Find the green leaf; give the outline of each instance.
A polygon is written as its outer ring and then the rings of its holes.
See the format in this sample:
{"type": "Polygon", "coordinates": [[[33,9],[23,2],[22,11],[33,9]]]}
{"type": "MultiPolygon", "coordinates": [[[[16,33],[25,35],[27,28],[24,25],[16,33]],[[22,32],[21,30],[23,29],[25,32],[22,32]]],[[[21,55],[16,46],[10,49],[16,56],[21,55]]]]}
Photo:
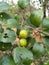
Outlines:
{"type": "Polygon", "coordinates": [[[3,33],[4,31],[4,29],[2,28],[0,28],[0,33],[3,33]]]}
{"type": "Polygon", "coordinates": [[[2,21],[0,19],[0,23],[2,26],[2,21]]]}
{"type": "Polygon", "coordinates": [[[1,41],[5,43],[9,43],[13,42],[16,38],[16,35],[14,31],[10,30],[6,30],[3,34],[2,32],[1,39],[1,41]]]}
{"type": "Polygon", "coordinates": [[[49,18],[45,18],[43,21],[43,28],[49,29],[49,18]]]}
{"type": "Polygon", "coordinates": [[[43,65],[49,65],[49,60],[46,60],[43,65]]]}
{"type": "Polygon", "coordinates": [[[33,46],[36,41],[35,38],[29,37],[28,36],[27,40],[30,45],[31,43],[31,48],[33,46]]]}
{"type": "Polygon", "coordinates": [[[0,2],[0,12],[4,12],[10,8],[10,6],[5,2],[0,2]]]}
{"type": "Polygon", "coordinates": [[[22,62],[23,64],[27,64],[28,65],[29,63],[30,65],[33,60],[33,55],[30,51],[25,48],[21,47],[18,47],[14,49],[13,52],[13,57],[16,64],[18,64],[22,62]]]}
{"type": "Polygon", "coordinates": [[[0,42],[0,50],[2,50],[3,43],[0,42]]]}
{"type": "Polygon", "coordinates": [[[36,42],[33,47],[32,49],[34,54],[38,56],[39,56],[43,55],[45,51],[44,46],[40,45],[40,43],[36,42]]]}
{"type": "Polygon", "coordinates": [[[49,37],[43,37],[42,39],[43,43],[49,46],[49,37]]]}
{"type": "Polygon", "coordinates": [[[42,60],[40,63],[39,61],[37,65],[43,65],[43,64],[42,60]]]}
{"type": "Polygon", "coordinates": [[[11,50],[12,46],[12,44],[10,43],[5,44],[5,43],[0,42],[0,50],[4,51],[7,50],[11,50]]]}
{"type": "Polygon", "coordinates": [[[30,22],[30,18],[28,18],[25,23],[29,26],[36,28],[36,26],[35,26],[30,22]]]}
{"type": "Polygon", "coordinates": [[[11,56],[7,55],[4,55],[0,60],[1,65],[15,65],[14,61],[11,56]]]}
{"type": "Polygon", "coordinates": [[[14,19],[8,19],[7,22],[6,27],[9,28],[18,28],[19,26],[18,21],[17,21],[14,19]]]}
{"type": "Polygon", "coordinates": [[[30,0],[18,0],[18,5],[21,9],[25,9],[25,6],[26,8],[29,3],[30,5],[30,0]]]}
{"type": "Polygon", "coordinates": [[[15,18],[19,23],[20,19],[20,15],[16,14],[15,17],[15,18]]]}
{"type": "Polygon", "coordinates": [[[10,15],[4,12],[3,12],[1,13],[0,14],[0,18],[3,19],[7,19],[5,20],[12,18],[10,15]]]}
{"type": "Polygon", "coordinates": [[[0,41],[1,43],[2,35],[2,34],[0,34],[0,41]]]}

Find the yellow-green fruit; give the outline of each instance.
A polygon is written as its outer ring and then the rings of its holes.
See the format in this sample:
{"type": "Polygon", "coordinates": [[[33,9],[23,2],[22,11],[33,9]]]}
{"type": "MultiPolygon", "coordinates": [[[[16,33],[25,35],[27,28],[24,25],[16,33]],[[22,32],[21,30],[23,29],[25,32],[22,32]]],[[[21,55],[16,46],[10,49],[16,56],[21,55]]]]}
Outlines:
{"type": "Polygon", "coordinates": [[[20,46],[26,46],[27,44],[27,40],[25,39],[20,39],[20,46]]]}
{"type": "Polygon", "coordinates": [[[20,33],[20,37],[23,38],[27,38],[28,36],[28,32],[25,30],[21,30],[20,33]]]}

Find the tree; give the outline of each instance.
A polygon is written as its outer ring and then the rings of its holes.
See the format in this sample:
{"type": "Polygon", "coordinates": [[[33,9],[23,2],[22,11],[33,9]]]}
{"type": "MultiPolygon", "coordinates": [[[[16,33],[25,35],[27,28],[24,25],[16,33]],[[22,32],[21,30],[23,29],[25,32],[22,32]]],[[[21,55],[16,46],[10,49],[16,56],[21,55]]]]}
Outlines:
{"type": "MultiPolygon", "coordinates": [[[[48,2],[48,0],[43,0],[45,1],[39,0],[40,4],[41,2],[42,8],[43,9],[38,8],[40,9],[37,9],[32,6],[30,6],[30,0],[18,0],[18,4],[16,5],[15,6],[14,4],[12,5],[10,5],[7,3],[2,1],[1,3],[0,1],[0,46],[1,54],[0,61],[0,65],[32,65],[30,64],[35,65],[49,65],[49,18],[46,17],[46,10],[48,2]]],[[[13,1],[11,2],[13,3],[13,1]]]]}

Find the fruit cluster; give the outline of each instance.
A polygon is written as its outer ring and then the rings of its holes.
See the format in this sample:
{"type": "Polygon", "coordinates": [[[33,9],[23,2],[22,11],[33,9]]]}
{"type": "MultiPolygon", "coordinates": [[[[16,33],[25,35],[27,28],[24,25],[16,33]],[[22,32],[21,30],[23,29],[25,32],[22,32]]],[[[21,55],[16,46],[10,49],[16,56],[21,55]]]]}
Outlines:
{"type": "Polygon", "coordinates": [[[26,46],[27,45],[27,41],[26,38],[28,37],[28,33],[27,30],[21,30],[19,34],[20,38],[21,38],[20,41],[20,46],[26,46]]]}

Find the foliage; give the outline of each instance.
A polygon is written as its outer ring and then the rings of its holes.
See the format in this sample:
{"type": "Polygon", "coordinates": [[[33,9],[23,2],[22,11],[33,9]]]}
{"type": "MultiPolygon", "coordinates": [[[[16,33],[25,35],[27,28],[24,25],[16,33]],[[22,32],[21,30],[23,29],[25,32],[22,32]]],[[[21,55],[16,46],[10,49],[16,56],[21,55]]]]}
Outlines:
{"type": "MultiPolygon", "coordinates": [[[[47,7],[43,6],[43,9],[39,9],[38,10],[33,7],[30,6],[30,0],[18,0],[18,4],[13,6],[14,5],[9,5],[8,3],[4,2],[0,2],[0,51],[3,53],[0,53],[0,65],[32,65],[30,64],[35,65],[49,65],[49,18],[45,17],[44,18],[45,13],[45,9],[44,8],[46,8],[47,7]]],[[[39,0],[41,4],[42,3],[44,5],[47,5],[48,0],[44,0],[44,2],[41,0],[39,0]]]]}

